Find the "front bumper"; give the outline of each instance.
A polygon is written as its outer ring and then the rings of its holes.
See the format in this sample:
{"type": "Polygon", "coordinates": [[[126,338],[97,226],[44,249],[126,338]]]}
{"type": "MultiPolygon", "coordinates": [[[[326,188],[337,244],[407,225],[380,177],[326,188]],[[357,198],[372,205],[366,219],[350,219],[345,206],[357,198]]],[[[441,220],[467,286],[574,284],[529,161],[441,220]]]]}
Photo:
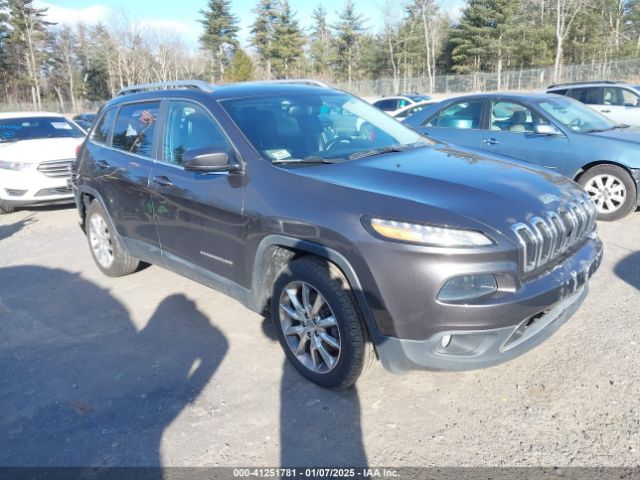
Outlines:
{"type": "Polygon", "coordinates": [[[417,369],[440,370],[468,370],[482,368],[505,362],[530,350],[548,338],[578,310],[588,292],[588,279],[597,271],[602,259],[602,243],[596,238],[592,238],[562,263],[552,269],[526,282],[516,291],[504,294],[499,302],[485,303],[481,307],[469,305],[448,306],[451,316],[448,321],[441,317],[436,329],[429,325],[429,336],[423,340],[373,334],[373,338],[380,361],[387,370],[397,373],[417,369]],[[501,318],[499,323],[491,322],[497,318],[501,318]]]}
{"type": "Polygon", "coordinates": [[[39,205],[43,205],[65,203],[73,203],[73,193],[68,181],[70,177],[47,177],[35,168],[17,171],[7,170],[0,170],[0,200],[8,204],[16,206],[39,205]]]}

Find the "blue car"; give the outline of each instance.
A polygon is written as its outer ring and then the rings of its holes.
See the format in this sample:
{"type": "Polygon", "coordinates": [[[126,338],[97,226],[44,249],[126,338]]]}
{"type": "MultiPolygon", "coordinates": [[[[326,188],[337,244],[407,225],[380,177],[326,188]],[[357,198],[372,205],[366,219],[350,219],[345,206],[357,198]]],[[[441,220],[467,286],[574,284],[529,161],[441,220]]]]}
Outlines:
{"type": "Polygon", "coordinates": [[[446,100],[428,107],[406,119],[404,124],[433,139],[510,157],[533,163],[561,173],[578,182],[589,194],[597,207],[599,220],[610,221],[621,218],[635,210],[639,203],[640,163],[640,129],[617,124],[575,100],[564,96],[547,94],[507,94],[500,93],[463,96],[446,100]]]}

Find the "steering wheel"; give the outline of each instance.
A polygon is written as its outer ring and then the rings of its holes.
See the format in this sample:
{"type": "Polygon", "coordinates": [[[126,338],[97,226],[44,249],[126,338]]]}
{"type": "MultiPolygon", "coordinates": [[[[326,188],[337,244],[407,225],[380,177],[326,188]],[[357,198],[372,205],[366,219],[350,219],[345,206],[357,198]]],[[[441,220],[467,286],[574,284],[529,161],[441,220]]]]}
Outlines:
{"type": "Polygon", "coordinates": [[[338,136],[327,143],[324,149],[325,151],[330,150],[338,144],[341,143],[347,143],[351,144],[352,143],[352,139],[351,138],[347,136],[341,135],[342,136],[338,136]]]}
{"type": "Polygon", "coordinates": [[[570,128],[575,127],[580,127],[582,124],[582,120],[579,118],[575,118],[569,123],[568,127],[570,128]]]}

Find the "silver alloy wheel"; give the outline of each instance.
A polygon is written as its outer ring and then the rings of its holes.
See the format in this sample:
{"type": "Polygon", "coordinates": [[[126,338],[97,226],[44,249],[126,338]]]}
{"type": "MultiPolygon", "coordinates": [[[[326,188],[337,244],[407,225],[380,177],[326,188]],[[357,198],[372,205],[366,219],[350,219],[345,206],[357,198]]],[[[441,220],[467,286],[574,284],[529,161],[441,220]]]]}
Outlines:
{"type": "Polygon", "coordinates": [[[614,212],[623,206],[627,198],[627,190],[623,182],[617,176],[609,174],[602,174],[594,177],[585,185],[585,189],[589,194],[596,205],[598,212],[606,214],[614,212]]]}
{"type": "Polygon", "coordinates": [[[89,232],[89,239],[92,250],[96,259],[102,267],[109,268],[114,261],[112,238],[107,224],[105,220],[100,214],[95,213],[90,217],[89,232]]]}
{"type": "Polygon", "coordinates": [[[293,281],[286,286],[281,295],[279,304],[280,318],[280,326],[289,347],[300,363],[313,372],[321,374],[330,372],[338,363],[341,351],[341,338],[334,313],[323,295],[314,287],[306,282],[298,281],[293,281]]]}

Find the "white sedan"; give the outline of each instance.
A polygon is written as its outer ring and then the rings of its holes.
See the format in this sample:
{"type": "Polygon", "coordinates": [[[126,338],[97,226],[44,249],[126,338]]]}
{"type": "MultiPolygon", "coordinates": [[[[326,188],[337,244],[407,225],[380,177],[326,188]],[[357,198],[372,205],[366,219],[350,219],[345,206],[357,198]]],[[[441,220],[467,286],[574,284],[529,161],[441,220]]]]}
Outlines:
{"type": "Polygon", "coordinates": [[[400,121],[402,121],[408,117],[420,111],[426,107],[434,104],[439,102],[443,100],[442,98],[438,99],[431,99],[411,104],[391,114],[395,118],[400,121]]]}
{"type": "Polygon", "coordinates": [[[0,213],[10,213],[16,206],[73,203],[73,193],[69,183],[75,159],[76,149],[84,140],[85,132],[74,123],[58,113],[36,112],[0,113],[0,213]]]}

